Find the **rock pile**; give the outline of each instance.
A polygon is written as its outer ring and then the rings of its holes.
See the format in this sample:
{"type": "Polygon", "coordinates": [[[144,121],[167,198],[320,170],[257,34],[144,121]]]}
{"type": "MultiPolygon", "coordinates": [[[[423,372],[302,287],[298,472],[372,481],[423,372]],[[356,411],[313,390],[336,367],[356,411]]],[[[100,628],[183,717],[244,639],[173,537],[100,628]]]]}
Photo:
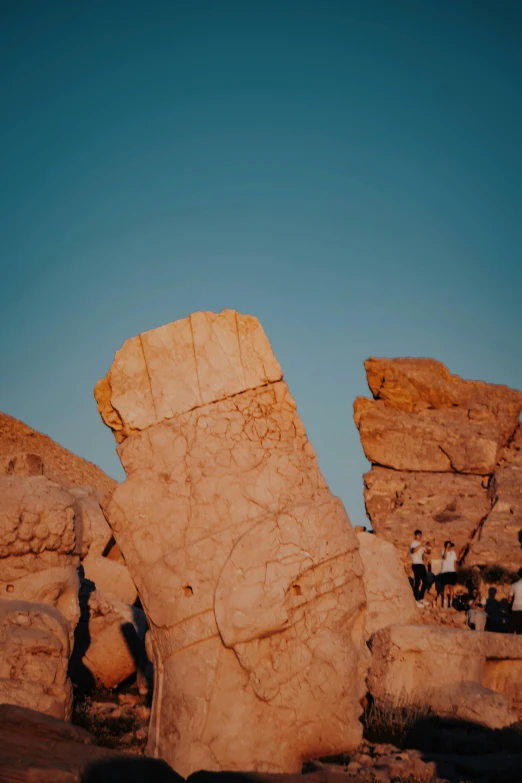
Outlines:
{"type": "Polygon", "coordinates": [[[330,493],[269,343],[257,319],[228,310],[220,314],[198,313],[126,341],[95,393],[102,418],[114,431],[127,480],[115,490],[106,512],[149,619],[155,681],[148,753],[165,758],[183,776],[199,769],[257,770],[263,772],[299,772],[303,758],[356,747],[361,739],[360,703],[365,684],[358,667],[364,617],[364,588],[357,540],[341,502],[330,493]]]}
{"type": "Polygon", "coordinates": [[[419,526],[436,550],[441,550],[444,540],[450,538],[455,542],[460,558],[466,556],[466,564],[499,564],[511,569],[522,567],[522,431],[520,423],[522,392],[477,381],[465,381],[451,374],[442,363],[428,359],[370,359],[365,363],[368,383],[375,399],[359,398],[354,403],[354,416],[365,454],[372,464],[371,471],[364,476],[366,509],[376,533],[396,545],[406,564],[413,530],[419,526]]]}
{"type": "Polygon", "coordinates": [[[137,593],[124,564],[104,556],[115,551],[112,533],[101,508],[102,490],[115,485],[102,471],[63,449],[45,436],[2,414],[0,424],[0,701],[35,708],[52,716],[69,720],[72,707],[72,689],[67,670],[85,670],[92,682],[112,687],[136,671],[136,660],[144,660],[143,641],[146,625],[144,613],[133,607],[137,593]],[[27,444],[44,453],[8,451],[27,444]],[[74,483],[86,477],[93,479],[99,487],[74,483]],[[113,630],[109,640],[107,636],[108,625],[113,630]],[[47,470],[47,457],[52,467],[47,470]]]}

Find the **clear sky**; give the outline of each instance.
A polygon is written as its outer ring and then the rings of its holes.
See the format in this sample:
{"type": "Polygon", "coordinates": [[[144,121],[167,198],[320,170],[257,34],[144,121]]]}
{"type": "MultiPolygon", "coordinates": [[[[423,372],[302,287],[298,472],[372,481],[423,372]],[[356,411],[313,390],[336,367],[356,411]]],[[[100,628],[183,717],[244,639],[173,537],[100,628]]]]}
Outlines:
{"type": "Polygon", "coordinates": [[[122,479],[111,433],[100,421],[91,392],[125,338],[199,310],[231,308],[258,315],[271,341],[330,486],[343,499],[354,524],[365,522],[361,476],[367,467],[352,418],[352,400],[367,390],[362,362],[369,356],[430,356],[444,361],[455,374],[522,388],[521,294],[522,280],[522,2],[518,0],[207,0],[6,0],[0,1],[1,145],[0,407],[122,479]]]}

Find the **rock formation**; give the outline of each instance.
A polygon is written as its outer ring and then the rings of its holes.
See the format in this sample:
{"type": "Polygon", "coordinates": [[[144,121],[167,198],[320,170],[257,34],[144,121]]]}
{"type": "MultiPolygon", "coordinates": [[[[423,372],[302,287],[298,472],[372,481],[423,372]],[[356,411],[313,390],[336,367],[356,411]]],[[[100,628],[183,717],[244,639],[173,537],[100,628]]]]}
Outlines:
{"type": "Polygon", "coordinates": [[[384,708],[388,705],[402,705],[409,708],[428,706],[433,713],[481,724],[494,728],[512,725],[522,718],[522,637],[504,634],[490,633],[422,625],[393,625],[377,632],[372,639],[372,661],[368,681],[370,690],[377,703],[384,708]]]}
{"type": "Polygon", "coordinates": [[[43,476],[29,477],[14,476],[0,476],[0,595],[3,599],[30,601],[49,604],[58,608],[70,624],[72,632],[79,617],[77,564],[74,504],[74,498],[65,490],[43,476]]]}
{"type": "Polygon", "coordinates": [[[47,605],[20,601],[0,601],[0,702],[32,708],[64,720],[70,720],[72,708],[72,687],[67,675],[70,650],[70,624],[57,609],[47,605]]]}
{"type": "Polygon", "coordinates": [[[127,479],[116,490],[105,510],[148,616],[155,671],[154,700],[149,738],[149,754],[163,757],[183,776],[201,768],[285,772],[300,771],[302,759],[356,747],[361,737],[359,701],[363,684],[357,676],[364,612],[364,594],[357,540],[341,502],[330,493],[267,338],[257,319],[227,310],[220,314],[200,313],[125,341],[106,377],[98,383],[95,393],[103,420],[114,430],[127,479]]]}
{"type": "MultiPolygon", "coordinates": [[[[46,693],[58,672],[49,672],[46,662],[60,650],[62,670],[66,673],[75,633],[81,640],[74,653],[85,657],[79,670],[90,672],[90,682],[114,687],[135,672],[138,661],[144,661],[144,614],[130,606],[136,600],[137,592],[125,564],[104,556],[115,549],[113,536],[100,505],[105,490],[116,484],[98,469],[66,451],[52,441],[2,413],[0,419],[0,599],[14,603],[22,601],[32,607],[21,653],[29,644],[32,663],[38,659],[42,668],[42,682],[31,684],[37,692],[40,686],[46,693]],[[50,623],[46,613],[49,606],[57,609],[65,623],[46,633],[44,648],[30,647],[30,640],[42,632],[36,629],[39,623],[50,623]],[[88,592],[96,591],[99,600],[91,617],[88,599],[78,629],[77,624],[80,617],[78,567],[82,563],[81,577],[90,586],[88,592]],[[40,448],[53,467],[48,469],[42,455],[33,451],[8,451],[25,447],[40,448]],[[68,638],[66,646],[56,639],[66,627],[68,638]],[[98,488],[78,483],[86,478],[96,480],[98,488]],[[128,618],[141,615],[143,620],[133,624],[128,618]],[[106,610],[100,619],[99,605],[106,610]],[[101,643],[105,645],[104,654],[100,654],[101,643]]],[[[70,682],[66,682],[61,696],[30,702],[22,677],[16,676],[9,685],[3,684],[4,700],[33,707],[37,702],[51,714],[67,718],[70,712],[70,682]]],[[[0,656],[16,657],[16,645],[7,632],[15,629],[17,639],[21,632],[9,619],[0,642],[0,656]]],[[[12,671],[22,671],[26,665],[22,659],[12,671]]]]}
{"type": "Polygon", "coordinates": [[[434,554],[442,549],[443,541],[450,538],[455,542],[460,558],[466,556],[466,563],[485,564],[497,563],[510,568],[522,567],[522,459],[520,455],[522,392],[477,381],[466,381],[454,376],[439,362],[428,359],[369,359],[365,364],[368,382],[375,399],[358,398],[354,405],[354,416],[366,456],[372,463],[372,469],[364,476],[366,509],[375,532],[396,545],[405,565],[409,563],[408,548],[414,528],[422,528],[425,539],[432,541],[434,554]]]}
{"type": "Polygon", "coordinates": [[[117,599],[113,594],[105,594],[101,591],[96,590],[86,595],[85,622],[80,622],[77,629],[75,651],[71,660],[71,675],[74,681],[83,684],[93,684],[86,672],[92,676],[95,685],[111,689],[130,677],[137,671],[144,675],[147,664],[145,649],[145,636],[147,625],[143,611],[117,599]]]}
{"type": "Polygon", "coordinates": [[[380,629],[393,624],[412,624],[420,621],[420,614],[398,553],[393,545],[387,541],[367,532],[357,533],[360,546],[360,554],[363,565],[363,579],[367,602],[365,621],[365,631],[368,638],[380,629]]]}
{"type": "Polygon", "coordinates": [[[502,452],[500,459],[490,484],[488,492],[492,507],[487,517],[479,527],[470,548],[469,554],[465,561],[467,565],[500,563],[505,567],[516,570],[522,566],[522,425],[519,425],[511,442],[502,452]]]}
{"type": "MultiPolygon", "coordinates": [[[[32,470],[38,470],[37,465],[40,464],[39,473],[44,475],[49,479],[63,486],[80,485],[89,485],[104,495],[113,491],[117,483],[98,467],[70,452],[45,435],[32,429],[27,425],[12,417],[0,412],[0,474],[19,473],[24,463],[33,463],[32,470]]],[[[26,472],[22,475],[37,475],[26,472]]]]}

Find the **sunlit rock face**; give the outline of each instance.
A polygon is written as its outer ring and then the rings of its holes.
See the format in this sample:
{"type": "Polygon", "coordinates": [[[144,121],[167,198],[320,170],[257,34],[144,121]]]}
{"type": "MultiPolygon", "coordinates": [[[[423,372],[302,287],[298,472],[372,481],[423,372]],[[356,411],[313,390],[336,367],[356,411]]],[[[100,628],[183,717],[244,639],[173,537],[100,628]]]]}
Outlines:
{"type": "Polygon", "coordinates": [[[8,601],[0,600],[0,702],[30,708],[64,720],[70,720],[72,709],[72,686],[67,674],[70,651],[70,623],[57,609],[47,604],[13,600],[8,601]]]}
{"type": "Polygon", "coordinates": [[[148,753],[163,757],[183,776],[199,769],[299,772],[303,759],[355,748],[361,737],[359,701],[365,684],[358,674],[365,602],[357,540],[341,502],[330,493],[272,349],[257,319],[228,310],[219,314],[199,313],[126,341],[95,393],[103,420],[114,430],[127,479],[117,489],[105,510],[138,591],[149,621],[148,648],[155,664],[155,687],[148,753]]]}
{"type": "Polygon", "coordinates": [[[522,409],[522,392],[504,386],[465,380],[451,374],[443,364],[434,360],[409,358],[383,359],[370,358],[364,363],[373,399],[358,397],[354,405],[354,416],[364,451],[373,468],[364,476],[366,510],[375,532],[396,546],[405,564],[409,566],[409,547],[414,529],[422,528],[424,539],[432,542],[433,556],[437,558],[447,538],[455,542],[459,557],[468,565],[500,564],[513,570],[522,566],[522,430],[519,422],[522,409]]]}
{"type": "Polygon", "coordinates": [[[17,601],[29,601],[48,604],[57,608],[69,622],[71,637],[79,617],[77,565],[79,561],[77,527],[74,497],[62,487],[43,476],[0,475],[0,599],[17,601]]]}

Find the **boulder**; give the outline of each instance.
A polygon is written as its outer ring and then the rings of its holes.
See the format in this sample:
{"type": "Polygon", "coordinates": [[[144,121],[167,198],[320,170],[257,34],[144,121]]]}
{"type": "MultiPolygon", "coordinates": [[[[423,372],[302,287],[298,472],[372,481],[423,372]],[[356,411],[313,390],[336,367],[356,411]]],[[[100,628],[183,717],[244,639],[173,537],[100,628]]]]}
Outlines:
{"type": "Polygon", "coordinates": [[[282,372],[264,332],[257,319],[228,310],[219,313],[198,313],[127,340],[118,352],[107,376],[98,382],[95,392],[100,414],[119,442],[129,435],[204,405],[281,380],[282,372]]]}
{"type": "Polygon", "coordinates": [[[484,410],[473,416],[463,409],[428,409],[411,413],[396,409],[379,400],[373,401],[357,398],[354,405],[354,416],[360,435],[365,455],[370,462],[398,470],[467,473],[484,475],[493,473],[502,443],[501,430],[495,417],[484,410]]]}
{"type": "Polygon", "coordinates": [[[517,426],[522,408],[522,392],[500,385],[489,384],[481,381],[468,381],[450,373],[442,363],[432,359],[418,358],[407,358],[385,359],[371,357],[365,363],[368,383],[375,400],[381,400],[399,411],[414,413],[430,409],[456,409],[469,413],[472,418],[484,413],[496,420],[501,433],[501,445],[507,445],[517,426]]]}
{"type": "Polygon", "coordinates": [[[370,692],[377,703],[384,708],[388,705],[401,705],[406,708],[425,709],[439,715],[479,723],[492,728],[499,728],[516,723],[521,718],[519,697],[522,687],[522,637],[510,635],[422,625],[393,625],[378,631],[372,638],[372,660],[368,681],[370,692]]]}
{"type": "Polygon", "coordinates": [[[357,540],[342,504],[329,491],[276,360],[257,319],[227,310],[220,314],[200,313],[125,342],[107,377],[98,383],[95,393],[102,418],[114,430],[127,479],[117,489],[104,509],[137,588],[151,627],[147,637],[154,660],[155,684],[148,753],[165,759],[184,776],[198,769],[297,772],[307,756],[331,754],[357,746],[361,738],[360,705],[363,684],[358,678],[358,659],[362,639],[365,599],[357,540]]]}
{"type": "Polygon", "coordinates": [[[112,538],[112,532],[106,520],[100,504],[103,496],[92,487],[82,486],[80,487],[70,487],[69,492],[75,499],[75,526],[78,552],[83,559],[88,553],[92,556],[103,556],[112,538]]]}
{"type": "Polygon", "coordinates": [[[370,533],[363,532],[358,534],[360,553],[363,565],[363,579],[366,593],[367,605],[365,624],[366,636],[370,637],[374,632],[391,624],[406,624],[420,622],[420,614],[398,553],[392,544],[370,533]]]}
{"type": "Polygon", "coordinates": [[[157,783],[172,783],[183,780],[159,761],[149,759],[141,759],[105,748],[98,747],[93,736],[83,729],[31,709],[0,703],[0,780],[4,783],[80,783],[124,780],[128,783],[134,781],[153,780],[157,783]]]}
{"type": "Polygon", "coordinates": [[[94,583],[95,589],[109,597],[114,596],[127,605],[131,605],[135,603],[137,596],[137,590],[126,566],[119,562],[104,557],[94,556],[90,554],[82,562],[85,577],[94,583]]]}
{"type": "Polygon", "coordinates": [[[51,606],[20,601],[0,601],[0,703],[14,704],[24,707],[30,707],[46,714],[65,720],[70,718],[72,707],[72,687],[67,675],[70,650],[70,625],[60,612],[51,606]]]}
{"type": "Polygon", "coordinates": [[[75,637],[75,645],[70,668],[73,681],[85,686],[94,685],[110,689],[114,688],[137,672],[145,673],[147,662],[145,647],[146,619],[143,611],[113,597],[94,590],[86,595],[87,606],[77,627],[75,637]]]}
{"type": "Polygon", "coordinates": [[[442,473],[432,473],[397,471],[372,465],[371,470],[364,475],[364,492],[366,508],[376,534],[394,544],[402,561],[409,569],[411,563],[409,548],[415,529],[420,528],[426,541],[431,541],[434,559],[440,555],[444,541],[449,538],[454,542],[458,553],[463,553],[479,527],[490,511],[491,503],[487,486],[489,480],[479,476],[442,473]]]}

